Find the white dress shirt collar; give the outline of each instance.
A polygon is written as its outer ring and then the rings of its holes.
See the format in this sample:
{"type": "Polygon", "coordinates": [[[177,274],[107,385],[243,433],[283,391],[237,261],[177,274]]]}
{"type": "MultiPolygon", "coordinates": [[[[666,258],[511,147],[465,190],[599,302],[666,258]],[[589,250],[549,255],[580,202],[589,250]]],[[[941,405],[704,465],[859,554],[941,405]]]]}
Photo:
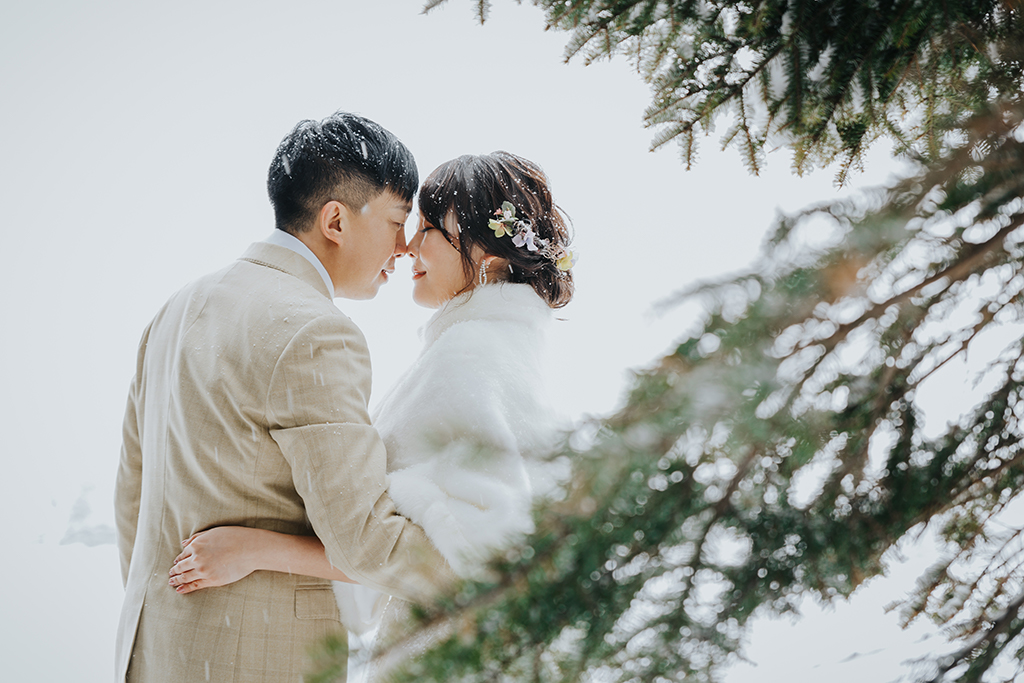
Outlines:
{"type": "Polygon", "coordinates": [[[291,234],[277,228],[264,242],[284,247],[302,256],[307,260],[315,267],[322,278],[332,299],[335,297],[335,291],[333,283],[327,271],[317,256],[300,240],[291,234]]]}

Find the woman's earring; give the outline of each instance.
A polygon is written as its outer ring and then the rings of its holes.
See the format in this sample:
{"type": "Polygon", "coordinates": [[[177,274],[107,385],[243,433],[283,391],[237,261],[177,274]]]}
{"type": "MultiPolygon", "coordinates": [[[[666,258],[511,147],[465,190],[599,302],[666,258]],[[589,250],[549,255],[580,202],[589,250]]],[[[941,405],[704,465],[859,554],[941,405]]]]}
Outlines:
{"type": "Polygon", "coordinates": [[[488,280],[486,271],[488,263],[486,259],[482,259],[481,262],[479,272],[479,285],[485,285],[488,280]]]}

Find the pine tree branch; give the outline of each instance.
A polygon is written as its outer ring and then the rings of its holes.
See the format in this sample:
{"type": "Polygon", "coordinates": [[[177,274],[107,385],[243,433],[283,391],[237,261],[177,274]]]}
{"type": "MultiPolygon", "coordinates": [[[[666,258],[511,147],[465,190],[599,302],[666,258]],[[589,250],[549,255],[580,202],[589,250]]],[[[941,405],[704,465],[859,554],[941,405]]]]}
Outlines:
{"type": "Polygon", "coordinates": [[[995,641],[999,635],[1009,630],[1015,620],[1020,622],[1018,613],[1024,604],[1024,593],[1020,593],[1007,607],[1002,614],[993,620],[990,628],[959,650],[948,656],[939,662],[937,675],[929,679],[929,683],[941,683],[947,673],[964,661],[970,658],[977,650],[992,651],[996,646],[995,641]]]}

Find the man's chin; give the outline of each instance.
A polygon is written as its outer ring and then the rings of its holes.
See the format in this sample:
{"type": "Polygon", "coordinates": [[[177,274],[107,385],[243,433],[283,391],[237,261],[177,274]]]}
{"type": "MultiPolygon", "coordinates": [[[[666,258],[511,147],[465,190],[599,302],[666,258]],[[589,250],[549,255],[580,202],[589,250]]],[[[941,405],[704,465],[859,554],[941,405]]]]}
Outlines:
{"type": "Polygon", "coordinates": [[[379,291],[380,283],[367,287],[356,289],[351,289],[344,292],[335,291],[336,298],[342,298],[350,300],[367,300],[375,298],[379,291]]]}
{"type": "Polygon", "coordinates": [[[339,298],[343,298],[353,300],[367,300],[375,298],[379,292],[380,288],[389,281],[389,276],[386,271],[382,270],[370,281],[362,284],[358,286],[354,285],[346,289],[344,292],[337,290],[335,296],[339,298]]]}

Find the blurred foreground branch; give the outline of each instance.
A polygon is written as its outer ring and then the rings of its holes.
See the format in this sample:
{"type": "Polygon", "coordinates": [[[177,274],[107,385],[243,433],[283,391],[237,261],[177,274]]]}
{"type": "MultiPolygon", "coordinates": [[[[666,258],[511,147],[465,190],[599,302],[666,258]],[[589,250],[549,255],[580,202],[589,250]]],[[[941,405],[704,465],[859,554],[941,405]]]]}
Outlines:
{"type": "MultiPolygon", "coordinates": [[[[625,407],[616,415],[579,426],[558,454],[572,458],[578,471],[565,500],[537,513],[538,533],[495,566],[500,582],[467,585],[446,604],[417,614],[419,622],[441,630],[433,649],[408,663],[407,681],[713,681],[723,666],[735,661],[750,617],[791,612],[809,595],[827,604],[884,571],[884,558],[929,528],[945,543],[946,554],[895,607],[905,623],[928,618],[944,627],[951,649],[919,663],[907,674],[915,680],[974,681],[1019,673],[1024,653],[1024,524],[1022,520],[1024,385],[1024,113],[1021,3],[1016,0],[863,2],[539,0],[550,26],[573,31],[567,56],[631,55],[655,91],[647,122],[662,127],[655,145],[679,138],[687,165],[695,159],[695,135],[721,119],[731,122],[723,141],[738,145],[755,173],[769,144],[792,146],[797,171],[836,160],[841,183],[871,141],[885,135],[919,165],[916,174],[890,187],[779,218],[756,265],[746,274],[692,288],[666,300],[666,307],[688,297],[702,300],[707,316],[671,353],[637,375],[625,407]],[[942,375],[969,357],[975,364],[976,386],[951,388],[942,375]],[[925,415],[921,404],[944,391],[949,416],[925,415]]],[[[483,22],[489,2],[474,3],[483,22]]]]}
{"type": "Polygon", "coordinates": [[[720,666],[734,660],[745,626],[753,615],[793,611],[807,594],[829,603],[883,570],[883,555],[926,526],[937,528],[949,551],[898,607],[905,622],[928,617],[941,624],[962,649],[920,664],[913,675],[923,680],[976,680],[995,665],[1018,661],[1023,643],[1024,552],[1019,510],[1024,471],[1021,448],[1024,380],[1024,233],[1024,108],[1000,107],[972,121],[967,142],[944,163],[858,201],[837,202],[779,219],[756,270],[724,282],[704,285],[678,296],[703,299],[708,313],[701,329],[637,378],[627,404],[617,416],[580,427],[561,452],[575,459],[579,472],[566,499],[537,514],[539,529],[526,548],[500,565],[501,583],[468,585],[443,610],[420,615],[428,623],[452,620],[451,635],[409,665],[408,680],[665,680],[712,681],[720,666]],[[947,386],[935,383],[940,368],[983,343],[1002,347],[978,372],[983,389],[947,429],[926,428],[917,397],[947,386]],[[1017,504],[1015,522],[1006,511],[1017,504]]]}

